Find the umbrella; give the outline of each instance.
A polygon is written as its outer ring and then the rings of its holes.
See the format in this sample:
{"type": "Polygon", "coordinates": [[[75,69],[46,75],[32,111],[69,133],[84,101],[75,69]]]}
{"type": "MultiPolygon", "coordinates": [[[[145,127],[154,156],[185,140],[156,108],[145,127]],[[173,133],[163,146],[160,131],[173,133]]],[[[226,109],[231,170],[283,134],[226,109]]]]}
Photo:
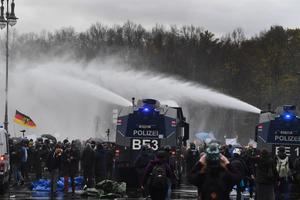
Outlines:
{"type": "Polygon", "coordinates": [[[201,132],[200,133],[196,133],[195,136],[196,138],[207,143],[209,143],[211,141],[217,139],[215,138],[213,133],[201,132]]]}
{"type": "Polygon", "coordinates": [[[89,143],[93,141],[97,143],[103,143],[104,141],[100,138],[90,138],[85,142],[87,142],[89,143]]]}
{"type": "Polygon", "coordinates": [[[11,137],[10,139],[13,143],[14,144],[18,144],[22,142],[23,138],[21,137],[11,137]]]}
{"type": "Polygon", "coordinates": [[[57,140],[53,135],[49,134],[42,134],[41,137],[46,138],[53,141],[54,144],[55,142],[56,144],[57,140]]]}

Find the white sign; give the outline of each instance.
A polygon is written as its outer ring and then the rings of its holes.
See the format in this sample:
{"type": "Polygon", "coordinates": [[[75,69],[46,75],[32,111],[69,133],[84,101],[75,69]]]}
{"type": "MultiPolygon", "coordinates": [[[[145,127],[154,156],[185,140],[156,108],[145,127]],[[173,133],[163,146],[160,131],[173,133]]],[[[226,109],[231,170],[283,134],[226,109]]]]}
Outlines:
{"type": "Polygon", "coordinates": [[[236,145],[237,143],[237,138],[226,138],[225,140],[225,144],[228,145],[232,144],[230,145],[236,145]]]}
{"type": "Polygon", "coordinates": [[[257,142],[256,142],[252,139],[250,139],[248,145],[250,145],[254,148],[257,148],[257,142]]]}

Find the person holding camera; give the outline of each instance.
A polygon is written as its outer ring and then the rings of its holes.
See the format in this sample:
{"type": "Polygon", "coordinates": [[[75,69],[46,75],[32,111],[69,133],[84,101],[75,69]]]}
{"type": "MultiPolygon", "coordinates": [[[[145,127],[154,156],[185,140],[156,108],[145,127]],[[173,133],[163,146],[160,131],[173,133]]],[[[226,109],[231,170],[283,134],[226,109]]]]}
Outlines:
{"type": "Polygon", "coordinates": [[[190,183],[198,187],[198,196],[200,200],[230,200],[230,193],[233,187],[238,180],[240,180],[240,174],[237,172],[235,172],[229,161],[225,156],[220,153],[219,149],[219,145],[217,143],[213,143],[208,146],[205,154],[201,156],[200,160],[194,166],[189,176],[190,183]]]}

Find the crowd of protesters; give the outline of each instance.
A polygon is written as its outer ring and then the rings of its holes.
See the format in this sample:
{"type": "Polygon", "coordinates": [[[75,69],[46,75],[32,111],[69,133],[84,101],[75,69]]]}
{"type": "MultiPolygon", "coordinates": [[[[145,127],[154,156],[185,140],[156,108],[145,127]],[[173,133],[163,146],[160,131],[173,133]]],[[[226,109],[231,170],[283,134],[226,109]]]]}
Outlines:
{"type": "MultiPolygon", "coordinates": [[[[198,187],[199,197],[201,199],[230,199],[230,194],[233,190],[235,188],[237,200],[243,199],[242,194],[248,193],[250,199],[265,200],[277,200],[300,199],[300,193],[297,188],[300,186],[300,159],[299,157],[293,160],[287,155],[285,147],[279,146],[277,155],[274,155],[266,149],[256,149],[251,145],[244,147],[239,146],[235,147],[231,145],[223,145],[215,144],[199,150],[200,158],[189,173],[190,182],[198,187]]],[[[188,167],[193,165],[187,161],[187,162],[188,167]]],[[[193,144],[191,148],[195,148],[193,144]]]]}
{"type": "MultiPolygon", "coordinates": [[[[183,157],[185,165],[184,167],[187,180],[198,188],[198,195],[200,200],[213,199],[230,199],[230,195],[235,187],[237,200],[243,199],[243,193],[248,192],[250,199],[264,200],[299,199],[299,194],[293,188],[299,188],[300,184],[300,158],[290,159],[285,150],[285,147],[278,147],[278,155],[274,156],[267,149],[257,149],[250,145],[245,147],[228,145],[222,145],[215,143],[198,147],[192,142],[186,150],[185,148],[183,157]]],[[[17,142],[10,140],[11,175],[16,185],[23,185],[25,181],[31,181],[43,178],[51,178],[51,191],[56,192],[56,182],[59,177],[64,177],[64,191],[68,193],[69,187],[69,177],[70,179],[72,192],[75,192],[75,187],[74,178],[79,175],[82,175],[84,180],[83,187],[92,188],[97,183],[105,179],[111,179],[113,172],[114,148],[112,143],[97,143],[94,141],[88,141],[83,144],[77,140],[69,142],[67,139],[62,142],[52,142],[48,139],[38,138],[36,141],[24,139],[17,142]]],[[[171,190],[178,180],[176,172],[176,159],[172,156],[171,147],[167,146],[156,152],[152,151],[148,146],[143,146],[134,163],[139,180],[140,186],[145,195],[149,195],[155,200],[171,198],[171,190]]]]}
{"type": "Polygon", "coordinates": [[[56,183],[59,177],[64,177],[64,191],[68,193],[69,187],[69,177],[71,181],[71,187],[73,194],[75,191],[75,187],[74,178],[77,176],[82,175],[84,180],[83,187],[94,187],[94,184],[111,177],[111,171],[113,163],[114,148],[112,143],[97,143],[94,141],[88,141],[83,144],[78,140],[71,141],[71,142],[66,139],[62,142],[53,141],[49,139],[39,138],[35,141],[26,139],[9,139],[11,169],[12,167],[10,179],[13,180],[14,185],[22,185],[27,181],[31,181],[38,180],[42,178],[47,178],[51,180],[51,192],[56,193],[56,183]]]}
{"type": "MultiPolygon", "coordinates": [[[[248,199],[265,200],[281,200],[300,199],[299,193],[298,189],[300,185],[300,158],[291,160],[283,146],[279,147],[277,155],[272,155],[272,153],[265,149],[257,149],[250,145],[245,147],[228,145],[221,145],[217,143],[213,143],[206,146],[198,147],[195,144],[191,143],[189,148],[185,150],[184,157],[185,169],[188,181],[193,185],[197,186],[199,199],[204,200],[228,200],[234,196],[238,200],[244,199],[246,194],[248,199]]],[[[170,199],[170,187],[177,179],[168,148],[157,151],[154,157],[153,152],[144,145],[136,161],[136,167],[141,183],[141,188],[155,200],[166,199],[170,199]],[[157,173],[162,178],[156,179],[157,173]],[[163,171],[158,169],[163,167],[163,171]]]]}

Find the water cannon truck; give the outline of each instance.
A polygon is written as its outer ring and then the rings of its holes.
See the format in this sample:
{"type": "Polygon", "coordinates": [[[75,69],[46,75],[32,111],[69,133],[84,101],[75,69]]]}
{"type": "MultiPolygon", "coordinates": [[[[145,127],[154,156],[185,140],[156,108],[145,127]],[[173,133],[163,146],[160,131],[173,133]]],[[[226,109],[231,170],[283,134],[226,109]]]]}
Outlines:
{"type": "Polygon", "coordinates": [[[183,169],[182,150],[189,138],[189,125],[186,121],[181,107],[170,107],[167,105],[162,105],[158,100],[152,99],[142,99],[135,102],[133,97],[132,106],[122,108],[118,111],[116,131],[115,169],[117,180],[126,182],[129,187],[133,187],[138,186],[138,182],[134,164],[137,157],[143,146],[148,146],[150,151],[155,152],[169,145],[172,156],[174,157],[175,172],[180,179],[183,169]]]}
{"type": "Polygon", "coordinates": [[[262,111],[260,115],[259,123],[256,127],[255,138],[257,142],[257,146],[259,149],[266,148],[275,155],[277,155],[280,146],[284,146],[287,154],[292,158],[298,157],[300,152],[300,118],[297,111],[296,106],[292,105],[285,105],[278,108],[274,111],[269,110],[267,111],[262,111]]]}

